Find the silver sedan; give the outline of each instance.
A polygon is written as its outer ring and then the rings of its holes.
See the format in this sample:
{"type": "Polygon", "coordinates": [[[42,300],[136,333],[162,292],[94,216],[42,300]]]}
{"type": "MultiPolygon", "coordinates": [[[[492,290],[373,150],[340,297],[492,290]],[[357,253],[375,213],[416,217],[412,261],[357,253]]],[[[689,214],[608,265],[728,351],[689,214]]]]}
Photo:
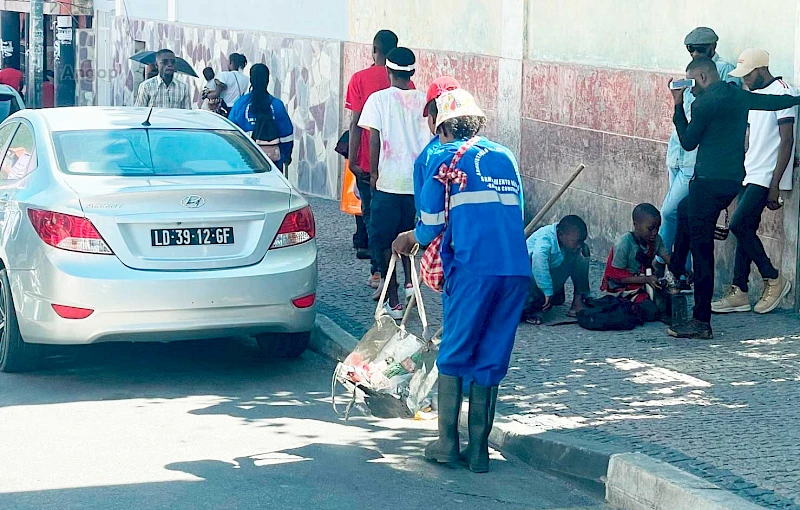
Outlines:
{"type": "Polygon", "coordinates": [[[317,253],[314,218],[308,204],[248,137],[225,118],[206,112],[146,109],[85,107],[21,111],[0,124],[0,322],[0,370],[8,372],[35,369],[43,344],[84,344],[113,341],[168,341],[253,334],[267,356],[297,356],[306,349],[314,322],[317,278],[317,253]]]}

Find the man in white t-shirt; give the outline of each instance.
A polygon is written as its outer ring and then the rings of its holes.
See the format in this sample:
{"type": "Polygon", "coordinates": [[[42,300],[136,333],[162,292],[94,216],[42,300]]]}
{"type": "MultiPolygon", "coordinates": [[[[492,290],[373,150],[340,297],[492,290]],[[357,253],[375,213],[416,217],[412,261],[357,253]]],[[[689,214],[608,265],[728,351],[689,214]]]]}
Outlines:
{"type": "MultiPolygon", "coordinates": [[[[369,96],[361,112],[359,127],[370,130],[370,159],[371,183],[374,190],[371,207],[372,211],[369,232],[370,243],[381,274],[385,278],[391,254],[391,244],[399,233],[414,229],[416,212],[414,198],[413,170],[416,159],[430,140],[430,132],[426,120],[422,115],[426,102],[426,94],[413,88],[411,79],[415,71],[415,56],[409,48],[398,47],[387,55],[386,66],[391,86],[387,89],[376,92],[369,96]]],[[[399,300],[396,281],[393,277],[390,283],[387,311],[394,318],[402,318],[403,308],[399,300]]],[[[412,295],[409,260],[403,259],[406,278],[406,297],[412,295]]]]}
{"type": "MultiPolygon", "coordinates": [[[[779,192],[791,190],[797,110],[795,107],[775,112],[750,110],[748,121],[749,126],[748,145],[745,160],[746,177],[743,183],[745,187],[738,200],[737,207],[730,226],[737,240],[733,285],[728,293],[720,300],[712,303],[712,311],[716,313],[744,312],[751,310],[748,294],[748,282],[751,263],[755,263],[765,283],[762,296],[755,308],[755,312],[763,314],[773,311],[791,290],[791,284],[772,264],[757,233],[764,209],[777,210],[783,207],[779,192]]],[[[736,68],[729,76],[741,77],[746,86],[754,93],[777,95],[798,95],[795,90],[779,77],[773,77],[769,70],[769,53],[760,49],[748,49],[741,54],[736,68]]]]}
{"type": "Polygon", "coordinates": [[[249,92],[250,84],[249,77],[242,72],[247,65],[247,60],[245,56],[238,53],[232,53],[229,57],[229,71],[222,72],[216,80],[216,90],[211,93],[209,97],[220,98],[224,101],[227,111],[231,109],[239,98],[249,92]]]}

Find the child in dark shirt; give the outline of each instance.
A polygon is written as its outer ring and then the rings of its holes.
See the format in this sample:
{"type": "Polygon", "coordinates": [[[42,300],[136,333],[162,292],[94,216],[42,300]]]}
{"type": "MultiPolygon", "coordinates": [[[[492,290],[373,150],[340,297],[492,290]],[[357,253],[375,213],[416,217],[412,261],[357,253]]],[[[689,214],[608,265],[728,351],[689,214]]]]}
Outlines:
{"type": "Polygon", "coordinates": [[[653,204],[645,203],[637,206],[633,212],[633,231],[624,234],[617,242],[609,255],[601,285],[601,290],[630,300],[639,307],[644,319],[651,321],[658,319],[658,311],[647,291],[648,284],[654,290],[662,288],[653,270],[648,276],[648,269],[652,270],[655,257],[659,256],[669,265],[670,255],[662,239],[658,233],[661,225],[661,214],[653,204]]]}

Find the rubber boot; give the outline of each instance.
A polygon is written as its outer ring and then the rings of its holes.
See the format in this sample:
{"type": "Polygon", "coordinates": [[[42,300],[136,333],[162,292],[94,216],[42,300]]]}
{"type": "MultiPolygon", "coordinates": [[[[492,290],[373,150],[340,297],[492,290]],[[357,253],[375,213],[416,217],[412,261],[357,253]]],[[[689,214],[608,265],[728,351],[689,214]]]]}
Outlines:
{"type": "Polygon", "coordinates": [[[458,423],[462,400],[462,378],[440,374],[438,381],[438,426],[439,436],[438,440],[428,445],[425,449],[424,455],[426,460],[442,463],[455,463],[459,461],[459,444],[458,423]]]}
{"type": "Polygon", "coordinates": [[[489,435],[492,429],[495,414],[498,386],[488,387],[479,386],[473,383],[470,389],[468,429],[469,433],[469,444],[465,453],[462,457],[466,462],[470,470],[476,473],[484,473],[488,471],[489,465],[489,456],[488,445],[489,435]]]}

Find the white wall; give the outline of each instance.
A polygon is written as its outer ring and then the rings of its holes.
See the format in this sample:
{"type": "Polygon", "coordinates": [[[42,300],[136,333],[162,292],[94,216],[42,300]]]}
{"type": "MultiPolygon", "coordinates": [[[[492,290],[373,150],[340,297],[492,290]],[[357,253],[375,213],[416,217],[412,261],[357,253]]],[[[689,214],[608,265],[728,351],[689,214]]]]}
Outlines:
{"type": "Polygon", "coordinates": [[[342,40],[347,39],[348,31],[349,4],[347,0],[227,0],[223,2],[216,0],[176,0],[178,21],[182,23],[267,32],[308,36],[318,38],[342,40]]]}
{"type": "Polygon", "coordinates": [[[244,30],[251,30],[283,34],[291,34],[325,39],[346,40],[348,36],[349,0],[152,0],[117,0],[117,16],[126,16],[123,7],[127,4],[127,15],[131,17],[164,21],[174,21],[187,24],[244,30]],[[172,5],[177,19],[170,19],[172,5]]]}
{"type": "Polygon", "coordinates": [[[168,0],[116,0],[116,15],[124,17],[153,19],[162,20],[167,20],[168,10],[168,0]]]}
{"type": "Polygon", "coordinates": [[[501,55],[503,29],[502,0],[350,0],[350,21],[349,40],[362,43],[371,43],[377,31],[383,29],[393,30],[398,36],[401,46],[497,56],[501,55]]]}
{"type": "Polygon", "coordinates": [[[116,8],[116,0],[94,0],[94,9],[97,11],[114,11],[116,8]]]}
{"type": "Polygon", "coordinates": [[[720,37],[718,52],[727,61],[735,63],[741,51],[750,47],[760,47],[770,52],[772,72],[793,81],[798,0],[777,0],[763,5],[753,0],[709,0],[699,2],[694,0],[645,1],[639,0],[572,0],[552,1],[528,0],[527,58],[593,65],[661,71],[681,71],[690,59],[683,44],[684,36],[696,26],[710,26],[720,37]]]}

